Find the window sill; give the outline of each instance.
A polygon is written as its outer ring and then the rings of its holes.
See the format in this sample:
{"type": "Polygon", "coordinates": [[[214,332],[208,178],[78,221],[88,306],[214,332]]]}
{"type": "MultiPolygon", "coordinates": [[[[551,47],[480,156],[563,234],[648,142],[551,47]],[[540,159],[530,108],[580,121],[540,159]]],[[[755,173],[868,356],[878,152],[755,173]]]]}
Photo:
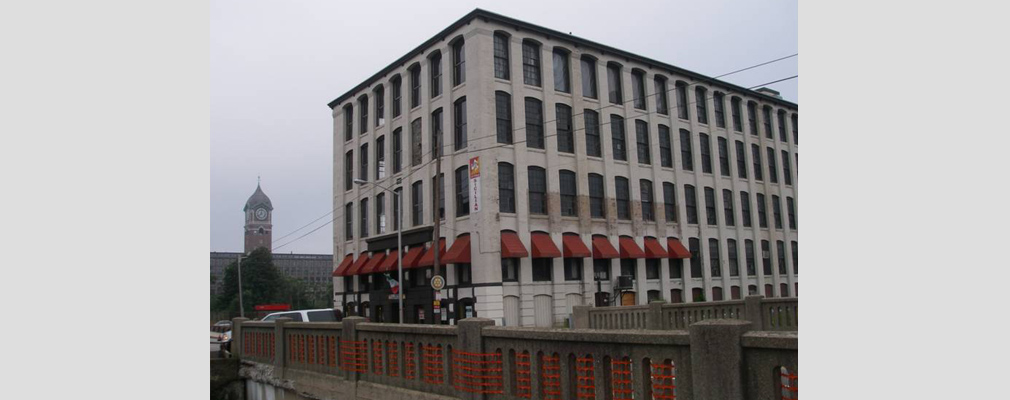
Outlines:
{"type": "Polygon", "coordinates": [[[523,83],[524,88],[528,90],[533,90],[538,91],[542,93],[543,92],[543,88],[539,86],[534,86],[529,84],[523,83]]]}
{"type": "Polygon", "coordinates": [[[466,87],[466,83],[465,81],[463,82],[458,84],[452,87],[451,91],[454,92],[455,92],[462,89],[466,87]]]}
{"type": "Polygon", "coordinates": [[[430,97],[428,101],[430,102],[434,102],[438,101],[442,98],[444,93],[439,93],[438,95],[431,97],[430,97]]]}
{"type": "Polygon", "coordinates": [[[544,149],[537,148],[527,147],[527,150],[530,151],[538,153],[546,154],[546,150],[544,149]]]}
{"type": "Polygon", "coordinates": [[[574,96],[569,92],[565,92],[555,89],[554,93],[559,96],[566,97],[570,99],[574,96]]]}
{"type": "Polygon", "coordinates": [[[628,161],[624,160],[617,159],[615,158],[613,162],[616,164],[627,165],[625,166],[629,165],[628,161]]]}
{"type": "Polygon", "coordinates": [[[494,80],[498,83],[509,84],[510,86],[511,82],[511,81],[507,79],[504,79],[495,77],[494,80]]]}
{"type": "Polygon", "coordinates": [[[584,101],[592,103],[599,103],[599,99],[597,98],[590,97],[586,96],[583,96],[583,101],[584,101]]]}
{"type": "Polygon", "coordinates": [[[603,161],[603,160],[602,156],[594,156],[588,155],[586,156],[588,160],[599,161],[603,161]]]}

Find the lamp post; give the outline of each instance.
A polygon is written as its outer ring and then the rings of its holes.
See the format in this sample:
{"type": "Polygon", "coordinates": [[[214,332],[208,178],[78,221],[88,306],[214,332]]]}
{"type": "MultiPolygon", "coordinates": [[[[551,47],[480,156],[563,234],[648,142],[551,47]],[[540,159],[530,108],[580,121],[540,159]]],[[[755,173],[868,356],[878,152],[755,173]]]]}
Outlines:
{"type": "MultiPolygon", "coordinates": [[[[403,302],[405,285],[402,264],[402,254],[403,250],[402,241],[402,193],[398,195],[395,191],[376,183],[370,182],[360,179],[354,179],[353,182],[359,185],[364,185],[369,184],[391,193],[396,199],[397,245],[397,266],[400,289],[400,293],[397,293],[398,301],[398,324],[404,324],[404,307],[403,302]]],[[[400,184],[400,178],[397,178],[397,184],[400,184]]]]}

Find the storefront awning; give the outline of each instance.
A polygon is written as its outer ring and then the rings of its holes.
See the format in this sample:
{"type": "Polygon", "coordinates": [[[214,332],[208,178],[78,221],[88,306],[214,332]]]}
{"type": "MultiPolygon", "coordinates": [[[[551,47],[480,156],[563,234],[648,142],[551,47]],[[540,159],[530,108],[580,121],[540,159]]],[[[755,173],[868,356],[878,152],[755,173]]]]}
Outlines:
{"type": "Polygon", "coordinates": [[[533,232],[531,236],[532,258],[556,258],[561,257],[562,254],[548,234],[541,232],[533,232]]]}
{"type": "Polygon", "coordinates": [[[383,273],[397,270],[397,264],[398,250],[392,250],[378,266],[371,272],[378,273],[383,273]]]}
{"type": "Polygon", "coordinates": [[[645,252],[646,258],[653,259],[666,258],[668,255],[668,251],[662,247],[659,241],[655,238],[649,237],[645,237],[644,242],[645,252]]]}
{"type": "Polygon", "coordinates": [[[691,254],[678,239],[670,237],[672,238],[668,238],[668,258],[686,259],[690,258],[691,254]]]}
{"type": "Polygon", "coordinates": [[[587,248],[579,235],[573,234],[566,234],[562,236],[563,242],[563,256],[566,258],[583,258],[592,256],[592,252],[587,248]]]}
{"type": "Polygon", "coordinates": [[[456,238],[452,245],[446,253],[445,258],[446,263],[456,264],[471,263],[470,240],[470,235],[464,235],[456,238]]]}
{"type": "Polygon", "coordinates": [[[354,263],[349,269],[347,275],[359,275],[361,270],[368,261],[370,259],[367,252],[362,252],[354,263]]]}
{"type": "Polygon", "coordinates": [[[347,254],[345,257],[334,271],[332,276],[347,276],[347,271],[351,265],[353,261],[353,254],[347,254]]]}
{"type": "Polygon", "coordinates": [[[419,266],[417,264],[425,249],[423,246],[417,246],[409,249],[402,259],[403,267],[405,269],[417,268],[419,266]]]}
{"type": "Polygon", "coordinates": [[[620,257],[623,258],[632,258],[636,259],[641,258],[645,258],[645,253],[641,249],[634,241],[631,237],[619,237],[620,257]]]}
{"type": "Polygon", "coordinates": [[[384,253],[373,253],[371,258],[362,268],[357,274],[369,274],[379,272],[375,269],[383,262],[386,256],[384,253]]]}
{"type": "Polygon", "coordinates": [[[618,251],[616,250],[605,236],[595,236],[592,238],[593,254],[592,252],[593,258],[600,259],[611,259],[620,257],[618,251]]]}
{"type": "MultiPolygon", "coordinates": [[[[428,267],[434,265],[434,259],[436,248],[436,246],[431,246],[427,251],[421,258],[418,262],[418,267],[428,267]]],[[[445,255],[446,251],[446,243],[444,238],[440,238],[438,243],[437,250],[439,253],[439,261],[440,265],[446,265],[445,255]]]]}
{"type": "Polygon", "coordinates": [[[523,258],[529,255],[527,250],[519,239],[517,234],[513,232],[501,231],[501,258],[523,258]]]}

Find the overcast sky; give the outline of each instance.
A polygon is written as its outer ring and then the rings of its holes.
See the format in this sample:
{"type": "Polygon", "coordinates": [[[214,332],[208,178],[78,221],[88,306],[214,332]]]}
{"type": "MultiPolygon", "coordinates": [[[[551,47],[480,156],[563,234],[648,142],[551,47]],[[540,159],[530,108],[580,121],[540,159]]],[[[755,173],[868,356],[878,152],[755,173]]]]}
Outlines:
{"type": "MultiPolygon", "coordinates": [[[[329,221],[327,217],[284,239],[277,239],[332,211],[332,115],[326,104],[399,58],[476,7],[573,35],[711,76],[798,53],[796,1],[564,1],[524,0],[461,2],[378,1],[372,2],[324,1],[212,1],[210,7],[210,133],[210,251],[241,251],[243,246],[243,205],[255,189],[257,176],[262,176],[262,188],[272,200],[275,248],[329,221]]],[[[742,87],[749,87],[798,74],[798,57],[723,78],[742,87]]],[[[332,228],[327,226],[276,251],[282,252],[331,254],[332,250],[332,228]]],[[[787,100],[798,102],[798,79],[770,85],[787,100]]]]}

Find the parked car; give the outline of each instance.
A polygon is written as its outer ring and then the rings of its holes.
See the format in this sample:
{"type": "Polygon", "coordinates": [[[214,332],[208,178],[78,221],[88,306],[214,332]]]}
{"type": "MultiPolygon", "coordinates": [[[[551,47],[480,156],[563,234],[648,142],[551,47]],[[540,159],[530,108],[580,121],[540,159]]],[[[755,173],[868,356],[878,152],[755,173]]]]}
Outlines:
{"type": "Polygon", "coordinates": [[[217,322],[211,326],[211,332],[224,332],[230,330],[232,326],[232,322],[228,320],[222,320],[217,322]]]}

